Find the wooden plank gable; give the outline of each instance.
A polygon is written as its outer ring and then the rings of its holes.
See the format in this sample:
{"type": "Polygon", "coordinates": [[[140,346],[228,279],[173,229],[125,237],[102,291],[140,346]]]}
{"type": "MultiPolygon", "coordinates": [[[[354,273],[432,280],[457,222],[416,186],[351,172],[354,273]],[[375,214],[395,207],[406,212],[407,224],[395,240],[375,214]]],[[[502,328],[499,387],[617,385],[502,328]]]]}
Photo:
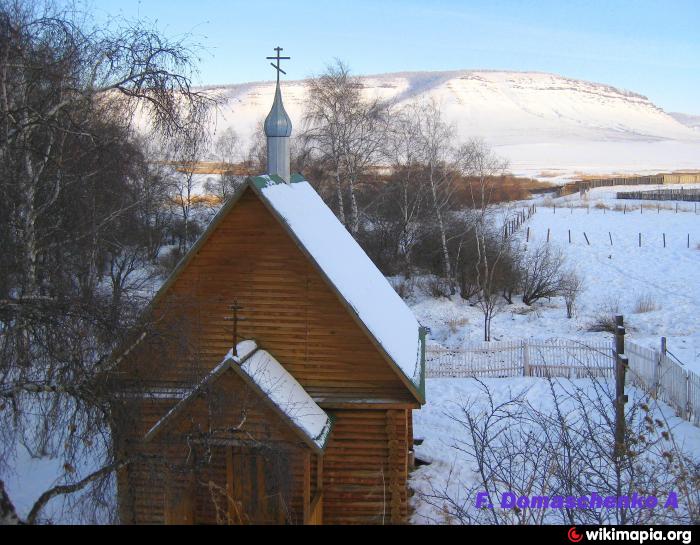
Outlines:
{"type": "Polygon", "coordinates": [[[420,400],[386,359],[316,268],[253,190],[247,185],[225,209],[213,228],[192,250],[176,275],[166,285],[154,302],[155,312],[166,311],[169,301],[193,299],[196,307],[188,316],[196,333],[197,350],[203,370],[210,370],[231,345],[231,324],[226,319],[229,305],[235,300],[243,307],[241,314],[247,320],[239,324],[239,336],[254,339],[277,358],[319,404],[378,402],[418,406],[420,400]]]}

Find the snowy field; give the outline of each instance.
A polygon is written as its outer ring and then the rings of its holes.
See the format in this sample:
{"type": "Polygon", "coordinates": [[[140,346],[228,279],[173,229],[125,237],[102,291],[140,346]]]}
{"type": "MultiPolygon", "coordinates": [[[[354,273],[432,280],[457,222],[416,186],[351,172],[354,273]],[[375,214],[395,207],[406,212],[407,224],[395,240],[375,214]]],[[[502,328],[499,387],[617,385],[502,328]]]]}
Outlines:
{"type": "MultiPolygon", "coordinates": [[[[584,292],[580,295],[574,319],[567,319],[563,299],[557,298],[537,302],[530,308],[515,300],[515,305],[506,305],[492,322],[493,340],[565,338],[585,341],[609,338],[609,334],[588,332],[588,326],[601,314],[623,313],[630,341],[657,349],[662,335],[667,337],[669,350],[689,368],[700,372],[700,278],[700,202],[695,215],[693,202],[679,203],[679,212],[675,213],[675,201],[660,202],[661,208],[657,213],[655,202],[644,201],[645,210],[640,214],[639,201],[619,201],[614,198],[615,188],[599,188],[590,192],[587,199],[581,200],[578,195],[562,199],[540,199],[537,213],[517,233],[524,245],[527,227],[531,229],[529,246],[544,243],[550,229],[550,243],[562,248],[569,266],[574,268],[584,281],[584,292]],[[653,308],[639,313],[641,302],[651,302],[653,308]],[[627,213],[613,209],[627,205],[627,213]],[[664,233],[666,237],[666,248],[662,247],[664,233]],[[643,238],[639,247],[639,232],[643,238]],[[571,244],[567,239],[571,230],[571,244]]],[[[408,302],[420,321],[431,328],[431,339],[439,345],[456,349],[465,343],[482,340],[482,314],[459,297],[435,299],[417,287],[408,302]]]]}
{"type": "MultiPolygon", "coordinates": [[[[519,243],[524,244],[529,226],[529,247],[544,243],[549,229],[550,242],[563,250],[568,265],[584,278],[584,292],[580,295],[574,319],[567,319],[563,300],[556,298],[526,306],[517,300],[515,305],[506,305],[492,323],[493,340],[565,338],[583,341],[609,339],[611,334],[588,332],[588,326],[601,314],[624,314],[629,341],[658,349],[661,336],[667,336],[669,349],[689,369],[700,372],[700,218],[700,205],[696,215],[694,202],[676,203],[672,201],[661,202],[657,211],[656,202],[619,200],[614,197],[617,190],[653,189],[655,186],[629,187],[593,189],[583,200],[578,194],[558,199],[540,198],[537,213],[518,231],[519,243]],[[640,302],[652,303],[652,308],[640,313],[640,302]]],[[[465,455],[471,444],[466,428],[459,422],[461,408],[468,399],[483,404],[487,399],[475,379],[428,378],[426,389],[427,404],[414,414],[415,435],[425,439],[416,449],[416,457],[431,463],[418,467],[411,477],[411,485],[417,492],[413,500],[414,523],[444,523],[446,519],[436,501],[425,496],[446,490],[468,504],[466,491],[477,484],[474,462],[465,455]]],[[[482,340],[482,314],[458,296],[437,299],[427,295],[418,281],[409,303],[421,322],[431,328],[431,340],[435,345],[454,348],[482,340]]],[[[535,378],[485,379],[499,402],[508,401],[524,391],[524,399],[546,408],[553,404],[547,380],[535,378]]],[[[674,435],[687,452],[700,453],[700,428],[676,417],[668,406],[659,403],[654,410],[666,419],[674,435]]],[[[563,384],[579,382],[562,380],[563,384]]]]}

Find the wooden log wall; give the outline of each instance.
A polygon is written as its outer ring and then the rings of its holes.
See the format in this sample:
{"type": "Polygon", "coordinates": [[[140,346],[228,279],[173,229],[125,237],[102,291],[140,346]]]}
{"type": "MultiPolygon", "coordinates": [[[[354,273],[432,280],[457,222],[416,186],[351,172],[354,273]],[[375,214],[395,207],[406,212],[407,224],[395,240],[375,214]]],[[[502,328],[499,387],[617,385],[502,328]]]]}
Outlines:
{"type": "Polygon", "coordinates": [[[336,420],[333,432],[323,460],[324,524],[385,524],[406,522],[408,512],[406,484],[408,475],[407,460],[408,422],[406,410],[344,410],[335,412],[336,420]]]}

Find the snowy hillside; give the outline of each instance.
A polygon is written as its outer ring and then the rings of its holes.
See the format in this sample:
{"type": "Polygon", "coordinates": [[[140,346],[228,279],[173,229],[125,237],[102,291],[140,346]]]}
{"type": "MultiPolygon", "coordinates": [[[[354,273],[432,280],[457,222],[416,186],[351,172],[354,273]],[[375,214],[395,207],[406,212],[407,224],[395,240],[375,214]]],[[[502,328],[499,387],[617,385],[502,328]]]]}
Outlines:
{"type": "MultiPolygon", "coordinates": [[[[571,79],[552,74],[528,72],[464,71],[446,72],[415,72],[362,77],[367,97],[379,97],[401,104],[413,99],[434,99],[441,105],[447,119],[454,124],[460,137],[482,136],[509,160],[514,172],[545,177],[572,175],[578,171],[608,173],[700,168],[700,132],[693,128],[692,116],[670,115],[641,95],[601,84],[571,79]]],[[[216,133],[232,125],[246,140],[257,131],[272,102],[274,82],[259,82],[208,88],[211,93],[224,100],[216,121],[216,133]]],[[[300,127],[305,94],[304,81],[288,81],[283,88],[285,106],[298,132],[300,127]]]]}
{"type": "Polygon", "coordinates": [[[668,112],[672,117],[681,123],[699,132],[700,132],[700,116],[681,113],[675,112],[668,112]]]}

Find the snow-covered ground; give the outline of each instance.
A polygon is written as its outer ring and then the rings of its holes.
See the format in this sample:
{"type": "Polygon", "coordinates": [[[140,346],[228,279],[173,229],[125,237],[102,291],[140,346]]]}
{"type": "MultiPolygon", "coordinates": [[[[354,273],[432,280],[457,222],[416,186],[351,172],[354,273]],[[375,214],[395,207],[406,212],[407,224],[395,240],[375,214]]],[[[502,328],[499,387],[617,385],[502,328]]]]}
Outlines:
{"type": "MultiPolygon", "coordinates": [[[[4,470],[0,476],[3,480],[9,496],[20,518],[25,519],[42,494],[56,486],[77,482],[101,467],[96,460],[84,456],[78,467],[74,467],[60,455],[56,457],[50,456],[33,456],[23,444],[15,444],[11,458],[11,468],[4,470]]],[[[87,507],[81,502],[91,503],[88,487],[82,491],[67,495],[59,495],[51,499],[41,511],[40,520],[63,524],[76,524],[97,521],[109,522],[113,517],[113,513],[109,506],[102,504],[91,511],[83,508],[87,507]]],[[[112,497],[114,480],[107,484],[109,492],[104,497],[112,497]]]]}
{"type": "MultiPolygon", "coordinates": [[[[415,447],[416,457],[430,464],[417,467],[410,477],[410,485],[416,492],[411,501],[413,510],[412,523],[436,523],[455,522],[454,518],[446,518],[441,511],[444,501],[429,497],[446,491],[453,498],[459,498],[472,515],[477,513],[473,506],[474,497],[467,494],[469,489],[475,487],[481,490],[476,465],[468,456],[473,443],[468,431],[460,421],[464,421],[462,407],[474,402],[471,413],[475,415],[488,402],[482,385],[474,379],[457,379],[435,378],[426,380],[427,403],[420,411],[414,411],[414,436],[424,441],[415,447]]],[[[544,412],[554,411],[554,398],[548,382],[541,378],[483,378],[483,384],[491,391],[496,405],[508,402],[521,396],[524,402],[532,404],[544,412]]],[[[681,451],[696,454],[700,451],[700,429],[688,422],[677,418],[669,407],[663,404],[651,403],[651,416],[664,421],[681,451]]],[[[564,397],[577,388],[590,392],[590,382],[586,379],[572,381],[562,380],[555,382],[556,395],[564,397]]],[[[631,387],[628,392],[631,401],[643,397],[643,393],[631,387]]],[[[533,494],[554,494],[546,490],[534,490],[533,494]]]]}
{"type": "MultiPolygon", "coordinates": [[[[658,213],[655,202],[646,201],[641,214],[638,201],[619,201],[613,198],[617,189],[627,190],[635,187],[594,189],[584,201],[577,194],[563,199],[541,199],[537,212],[517,233],[524,245],[527,228],[531,228],[529,246],[544,243],[550,229],[550,243],[562,247],[569,267],[573,267],[583,279],[584,291],[579,297],[575,318],[567,320],[563,298],[536,302],[531,308],[519,303],[508,305],[493,319],[492,334],[494,340],[530,338],[566,338],[584,340],[609,338],[609,334],[588,332],[588,326],[601,314],[624,314],[629,339],[641,345],[658,348],[662,336],[668,337],[668,349],[689,368],[700,373],[700,232],[700,202],[697,215],[693,203],[679,203],[679,212],[675,213],[675,202],[662,202],[658,213]],[[654,309],[639,313],[639,303],[651,302],[654,309]],[[627,213],[615,208],[627,205],[627,213]],[[570,229],[572,242],[567,242],[570,229]],[[639,232],[643,238],[639,248],[639,232]],[[666,247],[662,247],[665,233],[666,247]]],[[[458,295],[451,298],[433,298],[417,287],[408,302],[421,323],[431,328],[431,340],[440,345],[456,349],[465,343],[482,340],[482,315],[477,307],[471,306],[458,295]]]]}
{"type": "MultiPolygon", "coordinates": [[[[568,264],[584,279],[584,291],[579,298],[575,318],[567,319],[563,300],[557,298],[528,307],[520,303],[506,306],[492,321],[493,340],[532,338],[567,338],[581,341],[610,338],[610,334],[588,332],[588,326],[601,314],[624,314],[628,338],[635,343],[658,348],[661,336],[667,336],[669,350],[690,369],[700,373],[700,280],[700,204],[696,215],[694,202],[677,203],[670,201],[658,203],[615,199],[616,191],[653,189],[655,186],[596,188],[582,199],[578,194],[559,199],[539,198],[537,213],[522,226],[518,234],[520,244],[524,244],[529,226],[529,247],[545,243],[549,229],[550,243],[563,249],[568,264]],[[649,312],[639,312],[639,302],[652,303],[649,312]]],[[[415,436],[425,440],[415,448],[417,457],[431,463],[420,467],[412,474],[411,485],[415,490],[413,523],[446,522],[436,502],[424,496],[447,489],[452,496],[466,500],[467,489],[478,484],[474,463],[464,454],[471,444],[467,431],[459,421],[462,406],[470,399],[483,404],[486,399],[479,383],[473,379],[433,378],[426,381],[426,406],[414,413],[415,436]]],[[[431,340],[435,345],[456,348],[482,339],[482,314],[457,295],[451,298],[435,298],[427,294],[418,280],[408,301],[420,321],[431,328],[431,340]]],[[[546,379],[518,378],[484,379],[498,402],[508,401],[525,391],[524,398],[546,409],[552,406],[552,396],[546,379]]],[[[667,419],[674,435],[686,452],[700,453],[700,428],[676,417],[672,409],[660,403],[653,409],[667,419]]],[[[561,381],[570,385],[581,381],[561,381]]],[[[633,395],[643,395],[632,387],[633,395]]]]}

